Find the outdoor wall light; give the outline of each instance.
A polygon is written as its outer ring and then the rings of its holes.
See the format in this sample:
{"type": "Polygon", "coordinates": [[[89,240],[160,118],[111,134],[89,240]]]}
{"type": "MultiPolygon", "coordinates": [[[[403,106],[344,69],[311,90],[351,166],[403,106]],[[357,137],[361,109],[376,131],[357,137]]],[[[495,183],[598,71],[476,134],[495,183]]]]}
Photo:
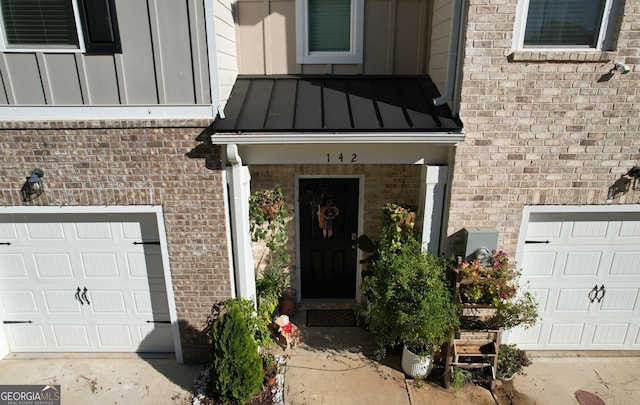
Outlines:
{"type": "Polygon", "coordinates": [[[627,65],[620,62],[619,62],[615,64],[615,69],[623,74],[629,73],[631,70],[631,68],[627,65]]]}
{"type": "Polygon", "coordinates": [[[621,176],[613,185],[609,187],[606,202],[608,203],[612,201],[617,197],[629,191],[630,186],[633,179],[633,190],[637,190],[636,185],[639,178],[640,180],[640,166],[634,166],[624,175],[621,176]]]}
{"type": "Polygon", "coordinates": [[[41,179],[44,175],[43,169],[37,168],[32,171],[30,176],[26,178],[26,181],[22,187],[21,192],[22,192],[23,202],[30,201],[37,197],[41,195],[43,191],[41,181],[41,179]]]}

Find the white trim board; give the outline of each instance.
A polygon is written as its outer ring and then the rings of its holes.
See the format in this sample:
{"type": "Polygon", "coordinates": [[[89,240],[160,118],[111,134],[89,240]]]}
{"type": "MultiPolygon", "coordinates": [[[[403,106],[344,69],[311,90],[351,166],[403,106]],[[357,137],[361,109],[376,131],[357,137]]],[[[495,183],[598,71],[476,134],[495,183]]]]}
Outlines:
{"type": "Polygon", "coordinates": [[[23,121],[35,121],[44,120],[48,121],[65,120],[75,121],[80,120],[142,119],[214,119],[218,109],[210,105],[179,105],[117,106],[60,106],[50,105],[34,106],[13,105],[0,107],[0,120],[23,121]]]}

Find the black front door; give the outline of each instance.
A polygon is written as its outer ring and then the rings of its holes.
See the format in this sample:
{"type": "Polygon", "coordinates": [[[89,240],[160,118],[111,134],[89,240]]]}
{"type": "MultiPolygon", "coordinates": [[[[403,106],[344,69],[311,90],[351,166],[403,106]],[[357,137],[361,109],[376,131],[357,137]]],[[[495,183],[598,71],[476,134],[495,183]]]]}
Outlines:
{"type": "Polygon", "coordinates": [[[324,178],[320,179],[300,179],[299,184],[300,195],[299,208],[300,230],[301,295],[303,299],[318,298],[355,298],[357,263],[357,251],[353,246],[358,228],[359,180],[354,178],[324,178]]]}

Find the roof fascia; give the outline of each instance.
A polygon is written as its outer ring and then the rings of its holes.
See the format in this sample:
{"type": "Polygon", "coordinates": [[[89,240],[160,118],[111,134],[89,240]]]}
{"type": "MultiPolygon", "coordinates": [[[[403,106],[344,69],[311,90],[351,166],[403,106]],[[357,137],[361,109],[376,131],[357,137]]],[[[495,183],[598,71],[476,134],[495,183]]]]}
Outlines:
{"type": "Polygon", "coordinates": [[[228,144],[232,143],[240,145],[245,144],[326,144],[344,143],[353,144],[445,144],[454,145],[465,140],[464,132],[441,132],[391,133],[387,132],[383,133],[301,133],[262,133],[224,134],[218,133],[211,135],[212,144],[228,144]]]}

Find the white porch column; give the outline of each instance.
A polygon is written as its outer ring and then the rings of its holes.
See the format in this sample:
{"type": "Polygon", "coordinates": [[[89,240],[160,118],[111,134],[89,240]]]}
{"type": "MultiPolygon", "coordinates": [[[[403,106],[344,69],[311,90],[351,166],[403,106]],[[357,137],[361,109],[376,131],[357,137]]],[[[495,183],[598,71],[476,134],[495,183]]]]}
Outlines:
{"type": "Polygon", "coordinates": [[[227,159],[231,166],[226,169],[229,192],[229,205],[231,236],[233,252],[233,259],[235,274],[236,296],[252,300],[256,305],[256,290],[254,270],[250,236],[249,213],[250,175],[248,167],[243,166],[235,144],[228,144],[226,148],[227,159]]]}
{"type": "Polygon", "coordinates": [[[442,222],[444,206],[446,186],[448,178],[448,166],[425,166],[422,167],[421,180],[421,190],[419,212],[422,218],[422,241],[423,247],[435,254],[439,254],[442,222]]]}

